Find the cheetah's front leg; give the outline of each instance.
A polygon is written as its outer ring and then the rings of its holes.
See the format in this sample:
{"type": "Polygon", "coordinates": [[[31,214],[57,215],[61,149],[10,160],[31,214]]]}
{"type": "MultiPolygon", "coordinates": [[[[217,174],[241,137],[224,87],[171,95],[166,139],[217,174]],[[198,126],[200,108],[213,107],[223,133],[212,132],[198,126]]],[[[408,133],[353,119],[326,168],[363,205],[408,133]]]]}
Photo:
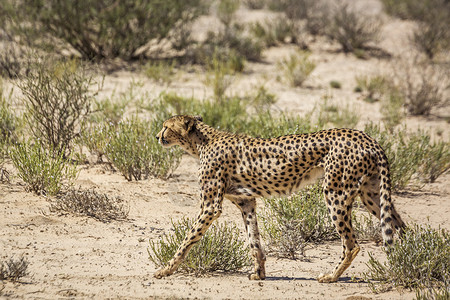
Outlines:
{"type": "Polygon", "coordinates": [[[221,210],[203,210],[203,211],[195,222],[187,236],[185,238],[183,242],[179,247],[175,255],[169,262],[166,267],[160,269],[154,273],[154,277],[159,279],[170,275],[174,273],[187,255],[189,251],[195,243],[199,241],[214,220],[220,216],[221,210]]]}

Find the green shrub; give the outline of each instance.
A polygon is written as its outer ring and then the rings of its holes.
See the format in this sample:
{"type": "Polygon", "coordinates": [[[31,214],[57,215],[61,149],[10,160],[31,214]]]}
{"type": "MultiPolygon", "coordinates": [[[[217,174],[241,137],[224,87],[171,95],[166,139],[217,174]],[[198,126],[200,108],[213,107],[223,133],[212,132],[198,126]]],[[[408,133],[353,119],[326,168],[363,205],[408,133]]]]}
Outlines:
{"type": "Polygon", "coordinates": [[[85,146],[91,154],[97,156],[97,162],[101,163],[106,151],[106,148],[110,140],[111,129],[112,123],[101,123],[97,125],[93,125],[85,128],[80,132],[80,136],[77,139],[77,143],[81,146],[85,146]]]}
{"type": "Polygon", "coordinates": [[[164,83],[162,84],[170,85],[175,76],[175,71],[174,69],[177,61],[174,60],[166,62],[167,61],[149,62],[147,63],[144,68],[145,75],[149,78],[157,82],[164,83]]]}
{"type": "Polygon", "coordinates": [[[236,11],[237,11],[240,5],[240,1],[238,0],[219,0],[218,6],[217,9],[217,15],[220,21],[223,23],[227,30],[231,25],[234,20],[236,11]]]}
{"type": "Polygon", "coordinates": [[[96,83],[92,76],[87,73],[86,66],[78,63],[74,60],[62,62],[54,62],[47,59],[37,63],[29,74],[18,85],[23,94],[22,101],[26,109],[26,122],[33,136],[38,139],[54,152],[64,154],[71,149],[71,143],[77,133],[76,131],[90,112],[92,100],[100,88],[100,86],[95,87],[96,83]]]}
{"type": "Polygon", "coordinates": [[[448,50],[450,47],[450,30],[448,25],[448,21],[450,17],[450,3],[445,0],[429,0],[425,1],[417,0],[383,0],[383,2],[386,12],[404,19],[410,19],[418,21],[418,25],[413,33],[412,40],[418,50],[423,52],[432,60],[439,52],[448,50]]]}
{"type": "Polygon", "coordinates": [[[376,41],[381,27],[379,20],[368,16],[362,15],[350,8],[348,4],[340,4],[331,18],[330,24],[327,30],[327,35],[332,39],[337,41],[341,45],[344,52],[353,52],[358,49],[363,49],[367,47],[368,43],[376,41]]]}
{"type": "Polygon", "coordinates": [[[387,77],[380,75],[373,76],[356,76],[355,79],[361,93],[363,93],[364,101],[371,103],[379,101],[385,92],[387,88],[387,77]]]}
{"type": "Polygon", "coordinates": [[[294,134],[301,134],[319,130],[323,128],[313,125],[311,118],[311,114],[308,114],[304,117],[294,116],[284,113],[280,113],[279,115],[275,116],[268,111],[259,113],[248,120],[243,127],[241,132],[248,134],[255,137],[268,138],[294,134]]]}
{"type": "Polygon", "coordinates": [[[287,58],[285,58],[279,62],[279,67],[283,72],[287,81],[291,86],[296,87],[301,86],[313,71],[317,65],[313,61],[309,60],[310,52],[303,52],[299,51],[298,53],[292,54],[287,58]]]}
{"type": "Polygon", "coordinates": [[[317,184],[304,190],[298,194],[293,195],[287,198],[276,198],[264,199],[264,207],[260,215],[262,222],[262,234],[268,244],[268,249],[277,253],[277,255],[295,259],[298,254],[304,255],[304,250],[307,243],[314,243],[337,238],[336,230],[329,215],[320,185],[317,184]]]}
{"type": "Polygon", "coordinates": [[[210,87],[213,91],[214,98],[217,102],[221,102],[224,100],[226,91],[234,80],[234,71],[230,62],[220,58],[218,53],[216,51],[209,61],[206,62],[207,70],[204,81],[205,85],[210,87]]]}
{"type": "Polygon", "coordinates": [[[355,128],[359,120],[359,115],[347,106],[339,106],[338,104],[334,104],[330,103],[331,96],[325,95],[322,99],[318,106],[318,118],[317,123],[319,127],[326,127],[331,123],[335,127],[344,128],[355,128]]]}
{"type": "MultiPolygon", "coordinates": [[[[441,19],[434,19],[427,22],[423,22],[418,25],[413,34],[412,41],[416,48],[420,51],[424,53],[430,59],[432,59],[439,53],[450,49],[450,30],[447,22],[450,17],[450,13],[447,12],[447,20],[441,19]]],[[[450,5],[448,5],[447,10],[450,10],[450,5]]]]}
{"type": "Polygon", "coordinates": [[[11,104],[12,100],[11,93],[12,95],[12,89],[8,97],[4,95],[4,89],[3,84],[0,79],[0,142],[5,142],[14,139],[16,129],[17,125],[17,119],[12,112],[11,104]]]}
{"type": "Polygon", "coordinates": [[[406,108],[409,114],[414,115],[429,115],[433,109],[444,106],[450,102],[446,96],[446,90],[450,83],[450,77],[445,68],[442,68],[438,65],[431,64],[416,57],[400,61],[393,78],[396,85],[397,90],[400,91],[405,99],[406,108]]]}
{"type": "Polygon", "coordinates": [[[233,69],[237,71],[242,71],[244,60],[259,60],[263,49],[263,44],[258,40],[256,40],[249,36],[245,30],[245,27],[235,22],[235,11],[239,8],[240,2],[239,0],[220,0],[217,9],[217,15],[220,21],[222,22],[224,29],[217,32],[208,31],[206,39],[198,49],[196,55],[201,59],[197,59],[201,62],[209,62],[211,57],[215,56],[225,62],[231,59],[235,61],[233,65],[237,66],[233,69]]]}
{"type": "Polygon", "coordinates": [[[447,283],[446,286],[438,288],[432,287],[425,290],[421,289],[416,289],[416,300],[446,300],[450,299],[450,284],[447,283]]]}
{"type": "Polygon", "coordinates": [[[271,20],[267,19],[264,23],[256,22],[251,24],[249,29],[255,38],[261,41],[267,47],[275,46],[278,43],[284,43],[289,40],[294,42],[296,38],[296,31],[295,24],[291,21],[281,16],[271,20]]]}
{"type": "Polygon", "coordinates": [[[243,0],[243,3],[250,9],[255,9],[253,10],[259,9],[263,9],[265,5],[266,1],[267,0],[243,0]]]}
{"type": "Polygon", "coordinates": [[[109,141],[106,146],[104,153],[109,161],[119,170],[126,179],[130,181],[134,179],[137,180],[146,179],[150,175],[164,178],[169,177],[178,166],[181,158],[182,151],[176,148],[164,149],[159,145],[157,140],[154,138],[161,127],[161,122],[155,121],[151,123],[134,117],[115,126],[111,126],[109,132],[109,141]]]}
{"type": "MultiPolygon", "coordinates": [[[[245,267],[250,266],[249,251],[244,242],[239,237],[239,229],[234,225],[230,225],[226,223],[220,224],[213,224],[203,236],[201,240],[194,245],[179,268],[183,272],[192,273],[199,275],[215,271],[234,272],[238,271],[245,267]]],[[[177,222],[172,222],[172,232],[169,234],[165,234],[155,242],[150,239],[150,247],[148,248],[149,258],[157,267],[164,267],[175,254],[179,246],[190,231],[194,221],[191,219],[184,218],[177,222]]]]}
{"type": "Polygon", "coordinates": [[[28,267],[29,263],[27,259],[23,256],[22,256],[18,259],[14,259],[13,257],[5,261],[1,262],[0,263],[0,280],[10,280],[14,282],[16,282],[22,277],[24,277],[28,275],[28,267]]]}
{"type": "Polygon", "coordinates": [[[419,176],[423,182],[431,183],[436,181],[436,179],[450,169],[450,144],[447,142],[439,141],[431,143],[428,136],[427,142],[429,143],[426,152],[423,156],[421,163],[419,166],[418,172],[419,176]]]}
{"type": "Polygon", "coordinates": [[[77,167],[70,162],[70,156],[68,159],[64,158],[63,153],[56,155],[47,149],[39,141],[29,142],[17,143],[10,149],[10,156],[14,166],[18,173],[18,176],[25,182],[27,191],[35,192],[37,194],[48,195],[50,196],[58,194],[65,185],[72,185],[78,174],[77,167]]]}
{"type": "Polygon", "coordinates": [[[110,197],[106,194],[97,192],[93,189],[80,189],[70,189],[57,197],[51,200],[50,212],[67,212],[75,214],[85,215],[96,219],[102,222],[109,222],[112,220],[126,220],[129,212],[129,207],[125,204],[123,200],[117,197],[110,197]]]}
{"type": "Polygon", "coordinates": [[[260,114],[269,111],[271,106],[276,103],[277,99],[276,100],[276,95],[269,92],[267,88],[263,85],[258,85],[260,86],[255,86],[251,89],[256,91],[257,92],[253,95],[249,95],[249,104],[253,107],[257,114],[260,114]]]}
{"type": "Polygon", "coordinates": [[[353,226],[356,236],[357,240],[362,241],[371,241],[381,244],[382,240],[382,229],[379,220],[374,217],[371,213],[361,206],[360,202],[355,202],[354,207],[352,211],[352,222],[353,226]]]}
{"type": "Polygon", "coordinates": [[[450,275],[450,236],[448,232],[443,229],[432,229],[429,225],[425,226],[414,225],[414,226],[406,229],[401,241],[393,245],[387,253],[387,262],[383,263],[377,260],[369,253],[368,272],[364,273],[364,276],[374,290],[380,290],[395,287],[417,288],[448,287],[450,275]]]}
{"type": "Polygon", "coordinates": [[[389,131],[385,130],[381,130],[380,126],[370,123],[365,126],[364,131],[377,140],[385,152],[390,165],[391,177],[391,183],[393,190],[397,191],[405,188],[412,179],[414,175],[418,175],[423,181],[428,182],[434,181],[450,167],[449,144],[444,142],[437,142],[431,143],[431,138],[427,133],[419,130],[413,133],[407,134],[405,129],[389,131]]]}
{"type": "Polygon", "coordinates": [[[391,131],[398,125],[402,122],[405,117],[404,107],[405,101],[403,97],[399,91],[394,88],[388,90],[386,95],[382,98],[381,102],[380,111],[383,117],[382,118],[384,124],[387,129],[391,131]]]}
{"type": "Polygon", "coordinates": [[[335,89],[341,89],[342,86],[340,82],[338,81],[333,80],[331,81],[330,82],[330,86],[335,89]]]}
{"type": "Polygon", "coordinates": [[[147,93],[142,91],[143,87],[143,82],[137,82],[133,80],[128,86],[126,90],[121,92],[114,90],[110,96],[105,98],[102,100],[96,99],[93,105],[93,110],[89,117],[89,121],[95,123],[100,123],[104,122],[116,125],[123,119],[125,112],[132,113],[131,107],[137,107],[149,97],[147,93]]]}
{"type": "Polygon", "coordinates": [[[43,5],[42,1],[18,1],[12,2],[14,15],[12,19],[17,27],[16,34],[20,34],[23,39],[28,36],[28,41],[34,45],[57,48],[58,51],[69,45],[74,49],[84,58],[90,60],[98,60],[117,57],[127,60],[135,59],[144,55],[149,48],[149,41],[172,40],[181,27],[185,27],[198,17],[205,9],[207,2],[199,0],[189,1],[167,0],[168,1],[150,0],[139,1],[129,0],[115,2],[108,0],[94,1],[90,0],[70,1],[49,0],[43,5]]]}

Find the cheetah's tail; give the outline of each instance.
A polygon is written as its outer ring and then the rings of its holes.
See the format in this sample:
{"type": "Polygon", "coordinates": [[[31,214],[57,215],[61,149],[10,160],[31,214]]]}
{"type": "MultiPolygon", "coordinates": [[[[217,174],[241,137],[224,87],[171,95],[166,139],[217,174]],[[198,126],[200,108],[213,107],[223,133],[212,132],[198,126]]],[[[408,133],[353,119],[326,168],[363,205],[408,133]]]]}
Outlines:
{"type": "Polygon", "coordinates": [[[402,235],[405,225],[396,211],[393,204],[391,197],[391,183],[389,167],[387,158],[384,154],[378,165],[379,174],[380,178],[380,215],[382,235],[385,247],[389,247],[393,242],[393,237],[396,230],[399,230],[400,236],[402,235]]]}

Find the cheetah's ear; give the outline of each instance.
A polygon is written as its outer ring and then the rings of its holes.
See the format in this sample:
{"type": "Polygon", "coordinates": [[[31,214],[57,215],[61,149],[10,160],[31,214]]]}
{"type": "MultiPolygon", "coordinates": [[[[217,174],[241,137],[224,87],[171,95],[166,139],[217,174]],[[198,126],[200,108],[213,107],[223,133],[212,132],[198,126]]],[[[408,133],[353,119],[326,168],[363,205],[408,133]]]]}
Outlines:
{"type": "Polygon", "coordinates": [[[185,125],[186,133],[188,134],[192,132],[195,128],[195,123],[196,119],[194,118],[187,118],[185,121],[185,125]]]}
{"type": "Polygon", "coordinates": [[[203,122],[203,118],[201,116],[197,115],[198,116],[194,116],[194,119],[198,121],[203,122]]]}

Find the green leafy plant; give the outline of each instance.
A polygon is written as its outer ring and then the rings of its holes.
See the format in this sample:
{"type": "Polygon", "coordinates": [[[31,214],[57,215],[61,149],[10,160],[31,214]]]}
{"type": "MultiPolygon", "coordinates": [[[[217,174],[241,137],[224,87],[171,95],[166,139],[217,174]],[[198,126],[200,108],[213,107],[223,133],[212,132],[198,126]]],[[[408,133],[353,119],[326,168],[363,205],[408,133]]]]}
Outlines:
{"type": "Polygon", "coordinates": [[[414,175],[419,175],[425,181],[435,180],[449,168],[449,147],[448,143],[440,142],[431,143],[430,135],[420,130],[407,134],[405,128],[391,131],[387,130],[381,130],[380,126],[370,123],[365,126],[364,132],[375,138],[384,150],[389,161],[391,174],[391,183],[393,190],[397,191],[405,188],[411,181],[414,175]]]}
{"type": "Polygon", "coordinates": [[[145,75],[151,79],[157,82],[164,83],[162,84],[170,85],[175,76],[175,70],[176,60],[168,61],[149,62],[145,65],[144,70],[145,75]]]}
{"type": "Polygon", "coordinates": [[[393,77],[394,84],[405,100],[405,105],[408,113],[412,115],[428,115],[435,109],[447,105],[450,101],[446,95],[446,91],[450,83],[450,77],[447,71],[438,65],[429,64],[427,61],[424,61],[418,57],[412,57],[412,58],[400,60],[395,70],[393,77]]]}
{"type": "Polygon", "coordinates": [[[359,117],[357,113],[350,109],[348,105],[343,107],[339,106],[336,104],[331,103],[332,98],[326,94],[322,99],[318,106],[318,111],[319,109],[317,124],[318,122],[319,127],[326,127],[326,125],[330,123],[334,125],[332,126],[339,127],[354,128],[359,121],[359,117]]]}
{"type": "Polygon", "coordinates": [[[340,82],[335,80],[331,80],[333,81],[330,81],[330,86],[335,89],[341,89],[342,86],[340,82]]]}
{"type": "Polygon", "coordinates": [[[379,220],[374,217],[371,213],[361,206],[360,202],[355,202],[354,207],[352,211],[352,222],[355,232],[357,240],[362,241],[373,241],[379,244],[382,242],[382,229],[379,220]]]}
{"type": "Polygon", "coordinates": [[[100,123],[100,124],[87,127],[81,131],[80,135],[77,139],[77,143],[81,146],[85,146],[91,154],[97,156],[97,162],[101,163],[106,151],[106,148],[110,140],[111,123],[100,123]]]}
{"type": "Polygon", "coordinates": [[[362,75],[364,76],[356,76],[355,78],[357,85],[359,89],[363,94],[364,101],[371,103],[375,102],[380,100],[385,91],[387,87],[387,77],[380,75],[368,76],[362,75]]]}
{"type": "MultiPolygon", "coordinates": [[[[181,272],[193,273],[197,275],[218,271],[229,272],[235,272],[252,264],[249,258],[249,249],[245,246],[245,242],[239,238],[239,231],[237,227],[228,223],[219,223],[211,226],[199,242],[194,245],[179,268],[181,272]]],[[[164,235],[156,241],[150,240],[150,245],[148,249],[149,259],[158,267],[164,267],[175,254],[178,247],[183,241],[185,237],[190,231],[193,221],[192,219],[184,218],[176,222],[172,221],[172,232],[164,235]]]]}
{"type": "Polygon", "coordinates": [[[384,124],[387,129],[391,131],[398,125],[402,122],[405,117],[404,107],[405,103],[404,97],[401,94],[396,88],[390,88],[382,98],[380,107],[380,111],[383,117],[382,119],[384,124]]]}
{"type": "Polygon", "coordinates": [[[347,4],[339,4],[331,18],[330,24],[327,29],[327,35],[332,39],[337,41],[341,45],[344,52],[353,52],[358,49],[363,49],[367,47],[368,43],[376,41],[381,27],[381,24],[378,19],[358,13],[347,4]]]}
{"type": "Polygon", "coordinates": [[[291,86],[296,87],[301,86],[304,82],[314,70],[316,66],[314,62],[309,59],[310,54],[309,52],[299,51],[299,52],[292,54],[287,58],[285,58],[278,63],[279,67],[283,72],[287,81],[291,86]]]}
{"type": "Polygon", "coordinates": [[[335,228],[329,215],[320,185],[317,184],[304,190],[298,194],[285,198],[276,198],[264,199],[264,207],[259,216],[262,220],[262,235],[267,241],[269,250],[274,252],[281,256],[295,259],[298,254],[304,255],[304,249],[308,243],[314,243],[337,238],[335,228]]]}
{"type": "Polygon", "coordinates": [[[260,9],[264,8],[265,4],[266,4],[266,0],[244,0],[243,3],[250,9],[260,9]]]}
{"type": "Polygon", "coordinates": [[[417,0],[382,0],[387,13],[405,19],[409,19],[416,20],[418,23],[412,37],[413,43],[419,51],[421,51],[431,59],[432,59],[439,53],[450,49],[450,31],[448,25],[448,20],[450,17],[450,5],[448,1],[444,0],[429,0],[425,1],[417,0]]]}
{"type": "Polygon", "coordinates": [[[18,173],[18,176],[25,182],[27,191],[31,191],[37,194],[48,195],[52,196],[58,194],[65,185],[72,185],[78,174],[77,166],[70,162],[70,156],[67,160],[62,153],[56,155],[47,149],[38,141],[27,141],[29,142],[16,143],[10,150],[10,156],[14,166],[18,173]]]}
{"type": "Polygon", "coordinates": [[[234,79],[234,71],[229,61],[224,60],[220,58],[218,52],[215,52],[209,61],[207,61],[207,70],[204,82],[207,86],[211,87],[213,91],[214,99],[218,102],[224,101],[225,97],[225,93],[233,81],[234,79]]]}
{"type": "Polygon", "coordinates": [[[170,149],[163,149],[154,138],[161,127],[157,120],[152,123],[140,120],[135,117],[125,121],[121,122],[116,126],[110,127],[109,133],[110,139],[105,148],[105,154],[107,158],[122,174],[128,181],[146,179],[150,175],[164,178],[170,176],[178,166],[181,158],[182,151],[176,148],[170,149]]]}
{"type": "Polygon", "coordinates": [[[4,89],[3,84],[0,80],[0,142],[5,142],[9,140],[14,139],[15,133],[18,123],[17,117],[13,114],[11,106],[12,100],[11,93],[12,95],[12,89],[8,96],[4,96],[4,89]]]}
{"type": "Polygon", "coordinates": [[[295,41],[296,37],[296,28],[294,23],[289,20],[281,16],[273,19],[268,19],[263,23],[259,22],[252,23],[249,28],[250,32],[267,47],[275,46],[278,43],[284,43],[287,41],[295,41]]]}
{"type": "Polygon", "coordinates": [[[109,222],[112,220],[126,220],[130,209],[123,200],[117,197],[110,197],[106,194],[97,192],[93,189],[83,189],[79,188],[77,189],[70,189],[57,197],[51,200],[50,212],[67,212],[75,214],[85,215],[96,219],[102,222],[109,222]]]}
{"type": "Polygon", "coordinates": [[[38,62],[33,68],[31,72],[18,85],[23,94],[22,101],[26,109],[26,120],[28,127],[35,139],[39,139],[50,149],[58,155],[62,153],[65,156],[67,152],[71,150],[71,143],[77,133],[76,131],[90,112],[90,105],[101,86],[94,87],[98,84],[89,73],[85,65],[79,63],[75,60],[54,62],[47,59],[38,62]]]}
{"type": "Polygon", "coordinates": [[[450,236],[448,232],[443,229],[434,229],[429,226],[420,226],[415,224],[413,227],[407,228],[402,236],[401,242],[395,243],[387,252],[387,261],[383,263],[377,260],[369,253],[368,272],[365,272],[363,276],[369,283],[373,290],[378,291],[388,289],[393,287],[418,288],[431,288],[436,286],[444,288],[448,288],[450,275],[450,236]]]}
{"type": "Polygon", "coordinates": [[[6,261],[0,262],[0,280],[9,280],[15,282],[16,282],[21,278],[26,276],[29,274],[28,269],[29,263],[27,259],[23,256],[19,257],[21,258],[15,259],[14,257],[10,258],[6,261]]]}
{"type": "Polygon", "coordinates": [[[68,46],[74,49],[84,58],[88,60],[97,60],[119,58],[126,60],[131,60],[144,56],[149,47],[149,41],[159,42],[164,39],[169,42],[177,39],[180,28],[185,31],[189,24],[205,11],[207,2],[199,0],[189,1],[166,0],[168,1],[150,0],[137,1],[131,0],[126,0],[113,3],[108,0],[91,1],[93,0],[65,1],[49,0],[43,6],[41,1],[33,1],[23,2],[5,0],[12,6],[10,19],[15,33],[34,46],[50,48],[60,51],[68,46]]]}
{"type": "Polygon", "coordinates": [[[450,169],[450,143],[442,141],[438,141],[431,143],[428,136],[427,142],[429,143],[426,152],[423,156],[421,163],[418,169],[418,174],[422,181],[429,183],[435,182],[437,178],[443,174],[450,169]]]}

